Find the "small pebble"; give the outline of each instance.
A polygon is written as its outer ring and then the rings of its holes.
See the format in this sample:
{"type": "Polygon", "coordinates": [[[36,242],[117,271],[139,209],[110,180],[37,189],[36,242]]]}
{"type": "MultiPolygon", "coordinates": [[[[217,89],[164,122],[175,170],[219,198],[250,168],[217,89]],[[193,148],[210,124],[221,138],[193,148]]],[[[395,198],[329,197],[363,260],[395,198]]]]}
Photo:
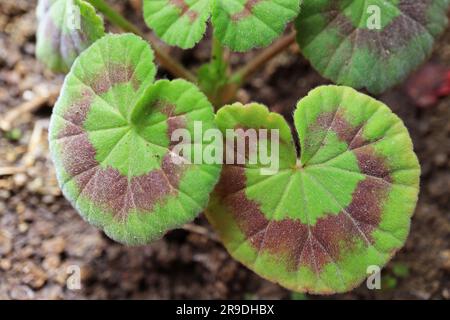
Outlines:
{"type": "Polygon", "coordinates": [[[24,186],[26,183],[28,179],[27,175],[22,173],[15,174],[13,179],[16,186],[17,187],[19,188],[24,186]]]}
{"type": "Polygon", "coordinates": [[[10,270],[12,265],[10,260],[8,259],[0,259],[0,269],[5,270],[3,271],[7,271],[10,270]]]}
{"type": "Polygon", "coordinates": [[[24,266],[22,270],[22,271],[24,275],[22,278],[22,282],[30,286],[35,289],[39,289],[44,285],[47,280],[47,273],[34,263],[29,261],[27,261],[24,266]]]}
{"type": "Polygon", "coordinates": [[[58,254],[62,253],[65,249],[66,243],[63,237],[56,237],[51,239],[44,241],[42,246],[44,251],[48,254],[58,254]]]}

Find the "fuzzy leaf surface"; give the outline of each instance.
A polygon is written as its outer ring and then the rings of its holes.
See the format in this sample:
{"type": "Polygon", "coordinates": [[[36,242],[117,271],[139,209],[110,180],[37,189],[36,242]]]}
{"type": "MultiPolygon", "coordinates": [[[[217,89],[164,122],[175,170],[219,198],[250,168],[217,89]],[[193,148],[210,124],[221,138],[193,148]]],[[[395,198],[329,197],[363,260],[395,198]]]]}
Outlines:
{"type": "Polygon", "coordinates": [[[55,72],[67,73],[77,56],[94,42],[105,34],[103,22],[102,18],[96,14],[94,7],[85,1],[81,0],[40,0],[37,8],[38,28],[37,32],[36,57],[50,69],[55,72]]]}
{"type": "Polygon", "coordinates": [[[207,20],[209,19],[211,11],[211,4],[210,0],[144,0],[144,17],[148,26],[153,29],[158,36],[166,43],[186,49],[191,48],[202,39],[206,30],[207,20]]]}
{"type": "MultiPolygon", "coordinates": [[[[221,166],[173,162],[174,158],[183,157],[172,151],[177,142],[170,139],[176,129],[185,129],[192,135],[195,121],[201,121],[204,130],[215,127],[212,106],[196,86],[183,80],[168,81],[164,80],[154,82],[156,71],[153,52],[146,42],[137,36],[129,34],[119,35],[108,35],[99,40],[79,56],[66,79],[52,116],[50,130],[50,145],[52,158],[55,164],[59,183],[66,197],[86,220],[104,230],[110,238],[126,244],[145,244],[159,238],[169,230],[193,220],[206,205],[210,193],[218,179],[221,166]]],[[[187,144],[207,146],[203,141],[193,140],[187,144]]]]}
{"type": "Polygon", "coordinates": [[[443,32],[448,22],[447,16],[450,0],[438,0],[434,1],[426,0],[369,0],[365,1],[357,0],[326,0],[322,1],[306,0],[296,23],[299,44],[302,52],[320,74],[336,83],[351,86],[357,89],[366,88],[370,93],[378,94],[401,82],[425,60],[431,53],[435,40],[443,32]]]}
{"type": "MultiPolygon", "coordinates": [[[[259,105],[229,105],[219,111],[216,118],[218,127],[222,130],[239,128],[250,129],[280,129],[280,170],[275,175],[262,175],[258,164],[225,165],[206,212],[208,218],[217,231],[231,255],[258,274],[291,290],[316,294],[329,294],[348,291],[361,283],[367,276],[367,267],[374,265],[382,268],[403,245],[409,232],[410,222],[418,197],[420,169],[408,132],[402,122],[386,105],[348,87],[324,86],[316,89],[298,103],[294,118],[301,146],[301,156],[298,160],[288,124],[278,115],[269,112],[266,107],[259,105]]],[[[259,139],[258,148],[265,142],[259,139]]]]}
{"type": "Polygon", "coordinates": [[[287,23],[293,20],[300,12],[301,0],[144,0],[144,17],[147,24],[166,43],[186,49],[191,48],[201,40],[206,30],[207,22],[211,15],[215,35],[224,45],[235,51],[246,51],[256,47],[263,47],[268,45],[281,35],[287,23]]]}

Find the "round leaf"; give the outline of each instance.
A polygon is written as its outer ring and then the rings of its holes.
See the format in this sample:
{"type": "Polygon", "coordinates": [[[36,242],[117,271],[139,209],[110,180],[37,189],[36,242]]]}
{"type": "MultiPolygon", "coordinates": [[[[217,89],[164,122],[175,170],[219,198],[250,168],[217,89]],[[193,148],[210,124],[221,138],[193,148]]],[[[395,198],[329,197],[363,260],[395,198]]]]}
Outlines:
{"type": "Polygon", "coordinates": [[[373,266],[383,267],[396,251],[403,246],[409,232],[410,222],[418,196],[420,168],[407,130],[400,119],[391,112],[389,108],[380,102],[347,87],[325,86],[316,89],[298,103],[294,118],[301,145],[301,158],[296,160],[293,139],[285,135],[288,125],[277,116],[260,106],[226,106],[218,112],[216,119],[220,130],[240,128],[280,128],[280,170],[274,175],[262,175],[257,165],[225,165],[219,182],[213,194],[207,210],[207,217],[218,232],[231,255],[263,277],[294,291],[325,294],[348,291],[361,283],[373,266]]]}
{"type": "Polygon", "coordinates": [[[94,42],[105,34],[104,29],[103,20],[96,13],[94,8],[88,3],[82,0],[40,0],[37,8],[38,26],[37,34],[36,53],[37,58],[53,71],[67,73],[77,56],[94,42]]]}
{"type": "Polygon", "coordinates": [[[283,32],[287,23],[293,20],[299,13],[302,0],[144,0],[144,17],[147,24],[166,43],[186,49],[191,48],[201,40],[206,30],[207,21],[211,15],[215,36],[225,45],[235,51],[246,51],[255,47],[267,46],[283,32]]]}
{"type": "Polygon", "coordinates": [[[243,52],[256,47],[264,47],[268,45],[281,35],[285,28],[286,24],[299,15],[301,0],[216,0],[214,4],[212,16],[212,22],[214,26],[214,33],[219,40],[228,47],[235,51],[243,52]]]}
{"type": "Polygon", "coordinates": [[[214,115],[212,107],[205,96],[192,84],[183,80],[170,81],[164,80],[153,83],[156,70],[153,60],[153,53],[147,43],[135,35],[108,35],[99,40],[79,56],[66,79],[52,116],[50,130],[50,145],[52,158],[55,164],[59,183],[64,194],[83,217],[91,223],[101,228],[113,239],[126,244],[144,244],[159,238],[167,231],[192,220],[206,206],[209,194],[218,179],[220,167],[211,165],[197,165],[173,160],[182,157],[173,151],[172,133],[178,129],[185,129],[192,134],[194,121],[201,121],[204,128],[214,127],[214,115]]]}
{"type": "Polygon", "coordinates": [[[206,30],[206,25],[210,15],[210,0],[144,0],[144,17],[148,26],[153,29],[160,38],[169,44],[177,46],[186,49],[192,48],[197,43],[201,40],[206,30]]]}
{"type": "Polygon", "coordinates": [[[323,76],[337,83],[359,88],[365,88],[372,93],[377,94],[402,81],[430,55],[436,37],[440,35],[447,25],[447,14],[450,0],[438,0],[434,1],[424,0],[413,1],[405,0],[390,0],[386,1],[376,0],[365,1],[357,0],[331,0],[319,1],[311,0],[304,3],[302,11],[297,20],[298,42],[304,55],[323,76]]]}

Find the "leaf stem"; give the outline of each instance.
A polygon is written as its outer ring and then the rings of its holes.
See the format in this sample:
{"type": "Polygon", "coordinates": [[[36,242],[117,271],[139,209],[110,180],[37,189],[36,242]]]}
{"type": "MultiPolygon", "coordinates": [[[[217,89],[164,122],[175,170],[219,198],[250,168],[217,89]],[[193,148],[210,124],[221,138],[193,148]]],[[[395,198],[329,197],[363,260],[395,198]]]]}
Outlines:
{"type": "Polygon", "coordinates": [[[239,70],[231,77],[231,81],[241,85],[247,80],[263,66],[269,61],[281,53],[289,47],[295,42],[296,38],[296,32],[292,31],[289,35],[285,36],[263,51],[253,59],[246,65],[239,70]]]}
{"type": "Polygon", "coordinates": [[[225,102],[224,100],[228,99],[224,96],[227,92],[227,85],[229,74],[229,65],[228,60],[225,56],[225,50],[221,42],[213,35],[212,42],[211,56],[210,63],[211,67],[214,65],[213,69],[217,72],[219,72],[218,77],[213,77],[212,80],[215,80],[215,84],[213,84],[214,91],[210,93],[211,95],[209,98],[213,104],[216,109],[222,107],[225,102]]]}
{"type": "MultiPolygon", "coordinates": [[[[180,63],[171,57],[169,53],[160,46],[155,44],[155,40],[150,37],[149,41],[152,45],[156,58],[161,65],[176,77],[183,78],[194,83],[197,83],[197,78],[180,63]]],[[[88,0],[97,10],[101,12],[113,23],[126,32],[131,32],[140,36],[146,38],[145,34],[135,25],[128,20],[103,0],[88,0]]]]}
{"type": "Polygon", "coordinates": [[[211,58],[211,62],[214,62],[220,64],[227,64],[227,63],[224,58],[224,50],[223,46],[219,40],[214,36],[213,35],[212,43],[211,58]]]}

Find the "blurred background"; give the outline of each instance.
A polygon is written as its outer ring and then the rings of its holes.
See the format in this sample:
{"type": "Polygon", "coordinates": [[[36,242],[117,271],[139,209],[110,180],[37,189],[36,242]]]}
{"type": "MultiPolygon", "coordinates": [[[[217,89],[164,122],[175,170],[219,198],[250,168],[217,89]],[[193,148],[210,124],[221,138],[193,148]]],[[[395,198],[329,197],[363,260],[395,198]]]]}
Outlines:
{"type": "MultiPolygon", "coordinates": [[[[129,248],[112,242],[99,231],[84,222],[61,195],[49,156],[47,138],[49,118],[64,76],[51,74],[34,58],[36,25],[35,12],[36,1],[20,0],[1,0],[0,5],[0,299],[175,299],[316,299],[320,297],[292,293],[259,277],[232,259],[219,242],[202,215],[186,229],[172,231],[161,240],[149,246],[129,248]],[[81,288],[76,288],[78,271],[81,288]]],[[[382,272],[382,290],[368,290],[364,285],[349,293],[325,297],[329,299],[450,299],[450,43],[450,29],[440,39],[430,60],[404,83],[377,98],[388,104],[405,122],[410,131],[423,169],[421,194],[407,244],[382,272]]],[[[238,99],[243,102],[256,101],[266,104],[292,122],[292,112],[297,100],[314,87],[329,82],[319,76],[301,56],[298,47],[294,46],[271,62],[239,92],[238,99]]],[[[172,48],[170,53],[194,69],[209,59],[209,41],[205,40],[193,50],[183,51],[172,48]]],[[[141,0],[117,1],[110,2],[144,30],[149,31],[142,22],[141,0]]],[[[255,56],[256,51],[246,54],[232,54],[232,64],[241,64],[255,56]]],[[[159,78],[170,77],[164,70],[160,70],[159,78]]],[[[114,28],[108,26],[110,32],[120,32],[114,28]]]]}

